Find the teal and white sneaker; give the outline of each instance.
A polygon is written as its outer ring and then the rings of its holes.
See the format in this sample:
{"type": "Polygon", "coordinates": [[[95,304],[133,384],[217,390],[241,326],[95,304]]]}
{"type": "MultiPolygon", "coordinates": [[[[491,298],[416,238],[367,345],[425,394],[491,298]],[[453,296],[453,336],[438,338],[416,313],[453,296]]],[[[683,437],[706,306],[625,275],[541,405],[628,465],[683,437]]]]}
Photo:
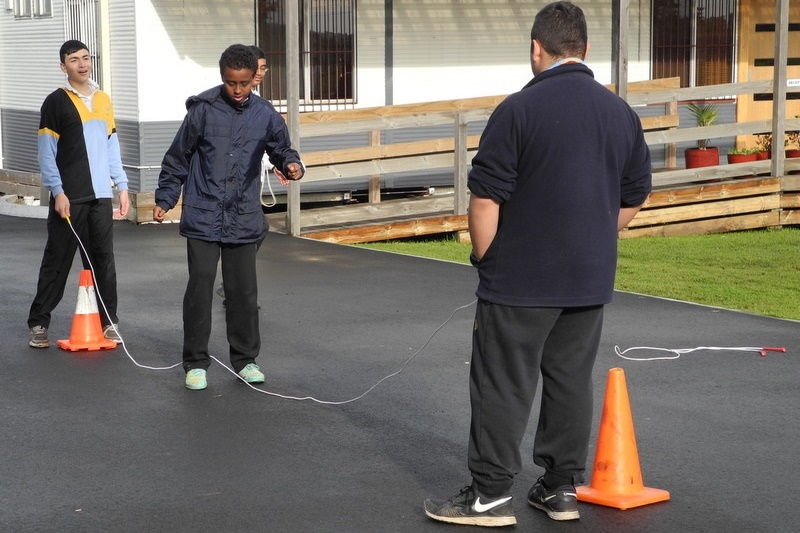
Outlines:
{"type": "Polygon", "coordinates": [[[191,369],[186,373],[185,384],[186,388],[190,390],[201,390],[206,389],[207,385],[206,373],[206,369],[191,369]]]}
{"type": "Polygon", "coordinates": [[[248,383],[264,383],[265,379],[264,374],[260,370],[258,366],[254,363],[248,363],[243,369],[238,372],[238,375],[248,383]]]}

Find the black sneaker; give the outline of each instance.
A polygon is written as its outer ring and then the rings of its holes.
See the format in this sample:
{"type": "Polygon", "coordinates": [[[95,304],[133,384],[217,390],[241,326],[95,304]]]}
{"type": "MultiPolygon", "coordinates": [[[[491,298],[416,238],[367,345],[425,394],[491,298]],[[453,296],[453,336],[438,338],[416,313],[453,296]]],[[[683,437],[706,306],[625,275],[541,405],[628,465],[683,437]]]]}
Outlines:
{"type": "Polygon", "coordinates": [[[543,484],[543,477],[539,479],[530,490],[528,496],[528,503],[532,506],[545,512],[551,519],[560,521],[580,519],[577,503],[577,495],[574,487],[570,485],[561,486],[553,490],[546,489],[543,484]]]}
{"type": "Polygon", "coordinates": [[[472,486],[467,486],[461,490],[459,494],[446,501],[433,500],[429,499],[424,501],[424,508],[426,515],[436,520],[450,523],[491,527],[515,525],[516,521],[514,514],[511,495],[495,498],[488,498],[479,494],[472,486]]]}

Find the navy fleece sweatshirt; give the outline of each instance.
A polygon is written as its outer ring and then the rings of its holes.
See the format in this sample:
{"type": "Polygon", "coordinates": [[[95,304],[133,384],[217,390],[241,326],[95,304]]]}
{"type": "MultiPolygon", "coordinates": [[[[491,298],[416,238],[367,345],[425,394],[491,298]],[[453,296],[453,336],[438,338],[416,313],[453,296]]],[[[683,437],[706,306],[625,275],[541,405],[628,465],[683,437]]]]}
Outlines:
{"type": "Polygon", "coordinates": [[[562,65],[539,74],[519,92],[509,96],[493,113],[482,136],[478,152],[473,160],[468,183],[471,194],[500,202],[499,231],[478,266],[480,280],[477,294],[480,299],[503,305],[533,307],[580,307],[609,303],[612,297],[617,257],[617,220],[620,207],[634,207],[642,204],[651,190],[651,168],[650,155],[638,116],[623,100],[594,80],[592,71],[582,63],[562,65]]]}

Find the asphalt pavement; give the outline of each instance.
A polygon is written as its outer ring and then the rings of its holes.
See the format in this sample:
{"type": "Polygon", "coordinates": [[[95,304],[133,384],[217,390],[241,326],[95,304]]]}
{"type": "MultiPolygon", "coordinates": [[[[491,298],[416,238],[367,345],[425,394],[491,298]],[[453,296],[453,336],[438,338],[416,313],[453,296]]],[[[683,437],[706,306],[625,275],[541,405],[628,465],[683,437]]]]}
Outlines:
{"type": "MultiPolygon", "coordinates": [[[[260,392],[247,388],[217,362],[209,369],[207,391],[186,391],[181,367],[159,370],[180,363],[182,331],[181,304],[187,277],[184,241],[175,224],[137,226],[124,220],[115,223],[121,346],[112,351],[80,352],[29,348],[26,322],[46,235],[45,220],[0,215],[1,370],[0,375],[0,532],[194,532],[440,532],[481,530],[433,522],[421,510],[424,498],[453,496],[469,479],[465,464],[469,411],[467,384],[476,273],[468,266],[269,234],[258,255],[262,350],[258,361],[267,378],[260,392]]],[[[530,460],[536,408],[523,444],[524,467],[514,488],[517,531],[648,533],[726,532],[786,533],[800,530],[796,490],[800,428],[800,323],[619,292],[609,306],[595,373],[595,417],[590,458],[590,472],[609,368],[624,368],[644,485],[670,491],[671,501],[623,511],[581,502],[581,521],[558,524],[526,504],[526,492],[542,472],[530,460]],[[628,361],[615,354],[615,347],[647,346],[680,349],[699,347],[787,347],[787,353],[698,350],[672,360],[628,361]]],[[[76,260],[64,300],[54,312],[50,340],[69,338],[76,300],[80,262],[76,260]]],[[[215,300],[211,348],[214,356],[228,364],[223,305],[215,300]]],[[[660,356],[659,352],[635,352],[636,357],[660,356]]]]}

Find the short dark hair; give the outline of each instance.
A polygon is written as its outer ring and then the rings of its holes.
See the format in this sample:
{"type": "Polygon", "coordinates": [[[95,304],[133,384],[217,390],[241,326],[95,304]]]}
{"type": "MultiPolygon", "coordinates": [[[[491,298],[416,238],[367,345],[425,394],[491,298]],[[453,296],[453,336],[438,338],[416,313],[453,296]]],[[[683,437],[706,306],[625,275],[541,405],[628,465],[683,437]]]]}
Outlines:
{"type": "Polygon", "coordinates": [[[249,69],[255,74],[258,67],[257,59],[250,47],[242,44],[235,44],[228,47],[222,54],[219,61],[220,75],[224,75],[224,69],[229,68],[234,70],[249,69]]]}
{"type": "Polygon", "coordinates": [[[251,44],[250,48],[253,53],[256,57],[258,61],[258,59],[262,59],[266,60],[266,56],[264,52],[260,47],[251,44]]]}
{"type": "Polygon", "coordinates": [[[85,50],[89,51],[89,47],[80,41],[76,40],[67,40],[61,47],[59,52],[60,56],[60,62],[64,63],[68,55],[75,53],[81,50],[85,50]]]}
{"type": "Polygon", "coordinates": [[[585,17],[581,8],[567,1],[557,1],[547,5],[539,11],[535,17],[531,32],[531,41],[538,40],[545,52],[556,58],[573,57],[585,58],[588,35],[585,17]]]}

